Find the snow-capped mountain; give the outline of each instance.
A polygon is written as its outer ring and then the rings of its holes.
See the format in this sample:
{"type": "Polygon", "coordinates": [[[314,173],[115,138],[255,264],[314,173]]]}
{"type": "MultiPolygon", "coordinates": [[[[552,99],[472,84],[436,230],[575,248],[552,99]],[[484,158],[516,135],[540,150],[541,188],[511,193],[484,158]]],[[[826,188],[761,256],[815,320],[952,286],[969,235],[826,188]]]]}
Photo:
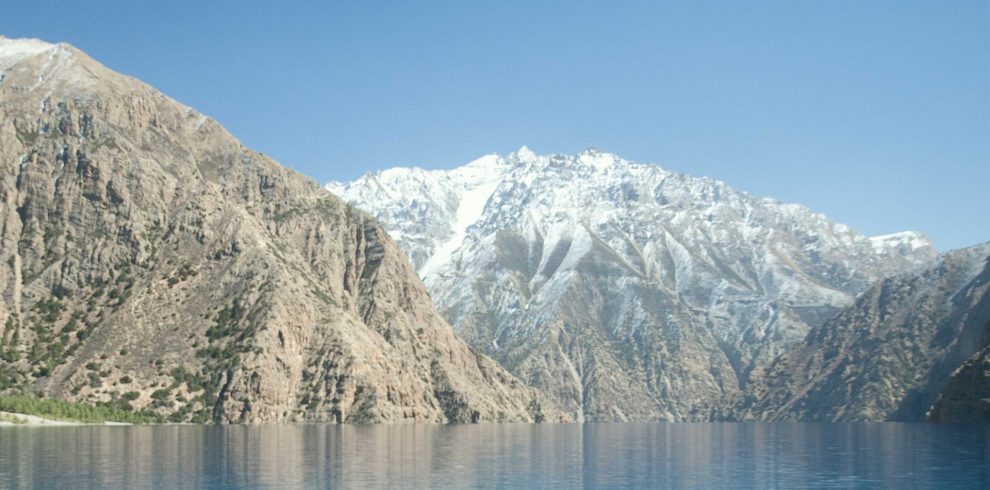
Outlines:
{"type": "Polygon", "coordinates": [[[392,169],[370,173],[351,183],[329,183],[326,188],[379,218],[411,260],[443,313],[465,338],[587,420],[711,419],[724,396],[733,395],[749,381],[750,373],[817,326],[880,277],[928,264],[938,255],[926,237],[912,231],[870,239],[805,208],[736,191],[720,181],[674,173],[655,165],[634,163],[591,148],[577,155],[537,155],[525,147],[505,157],[490,154],[454,170],[392,169]]]}

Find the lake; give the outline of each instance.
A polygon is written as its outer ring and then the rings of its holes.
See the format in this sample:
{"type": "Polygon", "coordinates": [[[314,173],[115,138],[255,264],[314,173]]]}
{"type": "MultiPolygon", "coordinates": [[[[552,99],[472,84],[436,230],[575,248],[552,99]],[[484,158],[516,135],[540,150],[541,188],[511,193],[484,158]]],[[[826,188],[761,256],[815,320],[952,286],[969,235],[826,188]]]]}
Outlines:
{"type": "Polygon", "coordinates": [[[282,426],[150,426],[0,427],[0,488],[172,488],[455,487],[898,487],[974,487],[990,485],[990,427],[891,423],[830,424],[825,423],[677,424],[418,425],[369,426],[286,425],[282,426]]]}

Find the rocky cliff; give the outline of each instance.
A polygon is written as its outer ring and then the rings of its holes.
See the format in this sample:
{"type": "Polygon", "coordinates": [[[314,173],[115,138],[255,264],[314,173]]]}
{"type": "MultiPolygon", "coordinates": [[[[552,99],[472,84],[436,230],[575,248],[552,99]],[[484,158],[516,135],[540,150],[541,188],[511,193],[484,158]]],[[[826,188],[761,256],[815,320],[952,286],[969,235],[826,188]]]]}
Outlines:
{"type": "Polygon", "coordinates": [[[871,287],[850,306],[820,327],[813,329],[804,341],[774,361],[751,387],[740,405],[739,418],[768,420],[877,421],[887,420],[922,421],[942,390],[947,389],[931,416],[936,420],[965,418],[968,411],[986,413],[985,352],[981,352],[990,340],[990,247],[990,243],[944,254],[938,263],[919,273],[907,273],[888,278],[871,287]]]}
{"type": "Polygon", "coordinates": [[[403,255],[374,219],[320,189],[314,182],[243,146],[214,121],[134,79],[114,73],[69,45],[0,38],[0,391],[27,390],[67,399],[158,411],[175,421],[264,422],[303,420],[354,422],[521,420],[560,419],[560,414],[542,403],[535,393],[491,360],[472,351],[435,310],[426,291],[403,255]]]}
{"type": "MultiPolygon", "coordinates": [[[[977,422],[986,423],[990,422],[990,347],[986,347],[974,355],[954,373],[947,383],[940,396],[928,414],[928,419],[935,422],[977,422]]],[[[990,324],[986,328],[990,332],[990,324]]]]}

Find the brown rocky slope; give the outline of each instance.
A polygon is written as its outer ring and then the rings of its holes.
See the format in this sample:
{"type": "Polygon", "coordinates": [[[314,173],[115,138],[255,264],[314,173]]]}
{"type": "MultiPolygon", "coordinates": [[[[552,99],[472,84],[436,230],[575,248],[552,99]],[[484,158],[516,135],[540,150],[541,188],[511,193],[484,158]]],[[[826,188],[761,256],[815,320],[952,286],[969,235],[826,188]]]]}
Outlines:
{"type": "Polygon", "coordinates": [[[941,405],[936,405],[934,419],[949,418],[960,420],[979,417],[980,393],[986,393],[981,350],[986,348],[990,335],[990,242],[944,254],[937,263],[920,273],[907,273],[882,280],[856,299],[855,303],[821,326],[812,330],[804,341],[772,362],[758,383],[754,383],[737,407],[736,418],[766,420],[865,421],[921,421],[942,393],[941,405]]]}
{"type": "MultiPolygon", "coordinates": [[[[990,345],[975,354],[953,374],[942,391],[939,398],[927,415],[928,420],[936,422],[976,422],[985,423],[990,422],[990,345]]],[[[987,332],[990,332],[990,324],[988,324],[987,332]]]]}
{"type": "Polygon", "coordinates": [[[69,400],[154,410],[174,421],[267,422],[311,420],[342,422],[556,420],[561,415],[506,371],[459,340],[437,312],[406,259],[374,219],[328,194],[308,179],[243,146],[215,122],[134,79],[114,73],[71,46],[0,38],[0,333],[0,392],[27,390],[69,400]]]}

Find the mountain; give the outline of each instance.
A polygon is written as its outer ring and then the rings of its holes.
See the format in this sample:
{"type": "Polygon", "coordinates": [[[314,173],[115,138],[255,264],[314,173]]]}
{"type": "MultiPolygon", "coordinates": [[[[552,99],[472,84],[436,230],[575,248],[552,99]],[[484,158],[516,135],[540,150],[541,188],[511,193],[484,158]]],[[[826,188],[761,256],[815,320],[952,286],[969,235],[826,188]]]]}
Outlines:
{"type": "Polygon", "coordinates": [[[935,422],[976,422],[985,423],[990,422],[990,340],[988,346],[975,354],[962,366],[957,370],[947,382],[938,399],[927,415],[928,419],[935,422]]]}
{"type": "Polygon", "coordinates": [[[673,173],[655,165],[635,163],[591,148],[578,155],[537,155],[525,147],[505,157],[491,154],[451,171],[398,168],[370,173],[351,183],[330,183],[325,188],[379,218],[411,260],[443,314],[471,344],[496,358],[522,379],[550,394],[566,410],[585,420],[707,420],[720,417],[721,406],[753,380],[754,373],[845,306],[879,278],[926,265],[938,255],[924,235],[908,232],[870,239],[803,207],[737,192],[721,181],[673,173]]]}
{"type": "Polygon", "coordinates": [[[753,385],[741,404],[740,418],[771,420],[873,421],[891,420],[921,421],[942,392],[942,399],[933,412],[935,420],[957,420],[975,417],[981,398],[988,398],[985,378],[986,348],[990,340],[990,243],[944,254],[937,263],[918,273],[905,273],[882,280],[857,298],[855,302],[823,325],[812,330],[804,341],[768,366],[766,375],[753,385]]]}
{"type": "Polygon", "coordinates": [[[408,261],[374,219],[322,190],[316,183],[243,146],[213,120],[130,77],[116,74],[69,45],[0,38],[0,330],[0,392],[27,391],[77,401],[156,411],[175,421],[257,422],[312,420],[347,422],[521,420],[559,419],[562,414],[490,359],[471,350],[439,315],[408,261]]]}

